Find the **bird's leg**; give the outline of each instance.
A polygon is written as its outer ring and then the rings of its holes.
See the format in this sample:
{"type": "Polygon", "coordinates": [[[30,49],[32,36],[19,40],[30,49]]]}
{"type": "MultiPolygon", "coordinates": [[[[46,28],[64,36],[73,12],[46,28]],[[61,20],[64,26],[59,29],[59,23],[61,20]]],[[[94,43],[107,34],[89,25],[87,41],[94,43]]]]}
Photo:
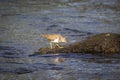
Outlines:
{"type": "Polygon", "coordinates": [[[52,48],[52,43],[50,41],[50,48],[52,48]]]}
{"type": "Polygon", "coordinates": [[[60,43],[56,43],[56,45],[60,48],[64,48],[58,44],[60,43]]]}

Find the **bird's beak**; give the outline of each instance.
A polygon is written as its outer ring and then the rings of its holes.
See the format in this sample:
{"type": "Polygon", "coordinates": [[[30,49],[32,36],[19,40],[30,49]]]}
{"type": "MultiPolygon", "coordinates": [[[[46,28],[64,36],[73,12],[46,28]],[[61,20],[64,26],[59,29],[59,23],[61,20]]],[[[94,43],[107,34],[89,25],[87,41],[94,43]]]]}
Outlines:
{"type": "Polygon", "coordinates": [[[66,40],[68,44],[69,42],[68,38],[67,40],[66,40]]]}

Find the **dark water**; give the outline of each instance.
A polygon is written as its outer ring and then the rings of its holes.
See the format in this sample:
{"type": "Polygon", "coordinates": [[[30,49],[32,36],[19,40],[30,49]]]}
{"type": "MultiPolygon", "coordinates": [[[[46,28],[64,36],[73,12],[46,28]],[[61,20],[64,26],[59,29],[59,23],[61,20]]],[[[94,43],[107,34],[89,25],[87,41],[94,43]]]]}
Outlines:
{"type": "Polygon", "coordinates": [[[28,56],[35,52],[41,47],[49,46],[49,42],[43,38],[40,37],[40,34],[45,33],[59,33],[65,36],[69,39],[70,42],[72,42],[85,39],[89,36],[100,33],[111,32],[116,33],[120,33],[120,1],[118,0],[0,0],[0,80],[119,80],[120,78],[120,55],[116,54],[117,55],[107,56],[87,54],[72,54],[74,53],[66,54],[52,54],[42,55],[28,56]]]}

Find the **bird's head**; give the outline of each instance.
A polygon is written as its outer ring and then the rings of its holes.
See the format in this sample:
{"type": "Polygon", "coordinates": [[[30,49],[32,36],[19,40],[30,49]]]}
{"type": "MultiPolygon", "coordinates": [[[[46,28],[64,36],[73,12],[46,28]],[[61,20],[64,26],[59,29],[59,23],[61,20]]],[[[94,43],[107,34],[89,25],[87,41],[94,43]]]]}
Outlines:
{"type": "Polygon", "coordinates": [[[63,42],[69,42],[67,38],[63,38],[62,41],[63,42]]]}

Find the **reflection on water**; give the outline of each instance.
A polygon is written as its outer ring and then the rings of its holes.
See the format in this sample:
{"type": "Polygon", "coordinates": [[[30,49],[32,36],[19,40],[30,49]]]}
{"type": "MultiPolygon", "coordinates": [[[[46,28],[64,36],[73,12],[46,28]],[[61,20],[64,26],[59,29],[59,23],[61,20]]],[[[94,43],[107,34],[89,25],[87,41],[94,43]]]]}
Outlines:
{"type": "Polygon", "coordinates": [[[17,78],[17,79],[21,79],[25,77],[25,78],[30,79],[28,78],[40,80],[44,79],[49,80],[53,79],[57,80],[61,79],[63,80],[70,79],[74,80],[81,79],[89,80],[87,79],[99,79],[99,78],[104,80],[109,79],[119,79],[120,60],[119,57],[114,56],[116,57],[114,58],[109,56],[109,57],[95,55],[87,54],[55,54],[57,55],[52,54],[48,54],[46,55],[38,55],[29,57],[25,56],[27,57],[12,58],[0,58],[1,63],[0,64],[1,67],[0,68],[1,77],[6,79],[7,78],[13,79],[16,77],[8,77],[6,76],[11,76],[19,74],[17,78]],[[86,76],[87,74],[87,78],[86,76]],[[23,75],[20,75],[21,74],[23,75]],[[5,76],[2,76],[3,75],[5,76]]]}
{"type": "Polygon", "coordinates": [[[37,51],[40,47],[44,47],[49,45],[48,41],[40,37],[40,34],[45,33],[58,33],[62,34],[68,38],[70,42],[72,42],[85,39],[89,36],[96,34],[105,32],[109,32],[120,33],[120,17],[119,19],[120,13],[120,1],[118,0],[108,0],[110,1],[104,0],[0,0],[0,80],[15,80],[13,79],[24,80],[69,80],[67,79],[74,80],[106,80],[111,79],[116,80],[120,79],[119,75],[120,73],[120,61],[119,57],[120,55],[106,56],[86,54],[55,54],[57,55],[49,54],[45,55],[27,56],[37,51]]]}

